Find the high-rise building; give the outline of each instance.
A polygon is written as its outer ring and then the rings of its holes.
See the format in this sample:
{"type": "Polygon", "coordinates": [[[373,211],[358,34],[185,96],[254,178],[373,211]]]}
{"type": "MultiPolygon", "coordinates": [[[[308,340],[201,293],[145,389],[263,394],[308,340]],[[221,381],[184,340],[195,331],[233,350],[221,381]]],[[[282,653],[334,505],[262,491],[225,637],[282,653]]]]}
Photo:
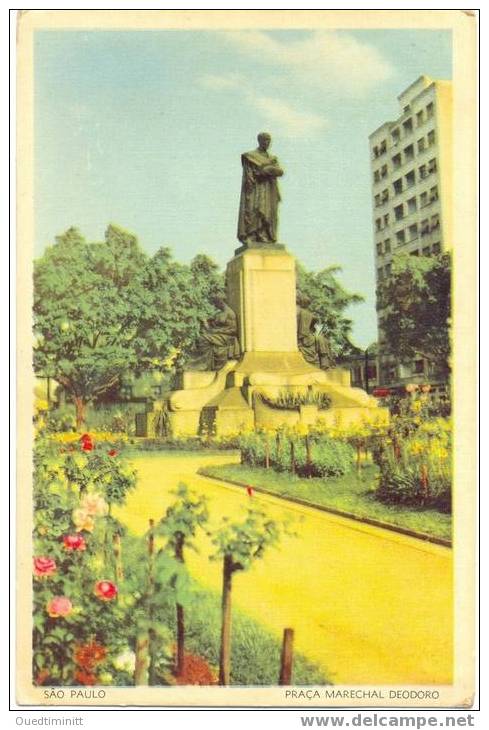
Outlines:
{"type": "MultiPolygon", "coordinates": [[[[395,121],[387,121],[370,135],[374,240],[377,283],[390,274],[393,257],[400,252],[418,256],[428,256],[452,248],[452,85],[450,81],[435,80],[423,75],[398,96],[401,114],[395,121]]],[[[425,382],[435,375],[436,363],[429,362],[421,357],[411,363],[397,363],[383,350],[382,311],[378,309],[379,379],[381,384],[425,382]]]]}

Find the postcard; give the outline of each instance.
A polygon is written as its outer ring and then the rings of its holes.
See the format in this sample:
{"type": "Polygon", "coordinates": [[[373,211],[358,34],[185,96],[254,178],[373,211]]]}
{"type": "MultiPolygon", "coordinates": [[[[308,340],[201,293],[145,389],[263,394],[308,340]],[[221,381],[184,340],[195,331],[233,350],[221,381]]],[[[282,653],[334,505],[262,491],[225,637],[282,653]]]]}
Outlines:
{"type": "Polygon", "coordinates": [[[475,693],[476,327],[476,15],[461,10],[209,10],[26,10],[18,13],[18,218],[18,343],[17,701],[22,706],[143,707],[470,708],[475,693]]]}

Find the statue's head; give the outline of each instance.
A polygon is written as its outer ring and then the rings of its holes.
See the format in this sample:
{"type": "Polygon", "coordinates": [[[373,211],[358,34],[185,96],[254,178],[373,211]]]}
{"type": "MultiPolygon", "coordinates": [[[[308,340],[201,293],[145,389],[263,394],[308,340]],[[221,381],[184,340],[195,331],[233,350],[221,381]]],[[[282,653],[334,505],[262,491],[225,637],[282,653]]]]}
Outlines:
{"type": "Polygon", "coordinates": [[[210,300],[213,306],[215,306],[218,310],[223,311],[225,308],[225,301],[223,297],[217,294],[216,294],[212,296],[211,296],[210,300]]]}
{"type": "Polygon", "coordinates": [[[259,148],[265,151],[268,149],[271,143],[271,137],[270,133],[262,132],[258,134],[257,139],[259,144],[259,148]]]}

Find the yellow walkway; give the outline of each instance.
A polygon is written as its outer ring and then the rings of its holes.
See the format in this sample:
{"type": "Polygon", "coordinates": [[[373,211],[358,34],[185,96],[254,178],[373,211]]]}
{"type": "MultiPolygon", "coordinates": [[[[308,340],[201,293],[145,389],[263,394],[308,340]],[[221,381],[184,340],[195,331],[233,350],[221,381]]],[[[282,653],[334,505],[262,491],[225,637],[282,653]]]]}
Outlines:
{"type": "MultiPolygon", "coordinates": [[[[140,534],[147,530],[149,518],[159,519],[173,498],[168,492],[180,481],[209,497],[212,524],[219,523],[221,515],[239,517],[250,501],[266,507],[272,517],[295,516],[298,538],[285,538],[248,572],[236,574],[233,586],[233,602],[280,637],[285,626],[295,628],[295,648],[321,665],[335,684],[450,684],[452,676],[452,558],[450,549],[318,511],[264,495],[247,496],[246,490],[197,475],[196,471],[201,465],[236,461],[236,456],[224,453],[207,455],[199,453],[184,457],[170,452],[135,456],[140,485],[117,514],[133,531],[140,534]]],[[[206,587],[221,589],[220,564],[207,560],[212,547],[208,538],[200,536],[198,556],[189,550],[187,556],[190,572],[206,587]]]]}

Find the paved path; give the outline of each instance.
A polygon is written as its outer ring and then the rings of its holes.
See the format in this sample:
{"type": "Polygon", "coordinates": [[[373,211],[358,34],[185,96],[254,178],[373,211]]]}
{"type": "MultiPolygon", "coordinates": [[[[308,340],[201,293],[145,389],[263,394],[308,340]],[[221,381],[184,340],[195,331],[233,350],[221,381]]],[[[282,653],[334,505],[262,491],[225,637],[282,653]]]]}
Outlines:
{"type": "MultiPolygon", "coordinates": [[[[224,514],[237,517],[250,501],[266,507],[272,517],[294,516],[298,521],[295,528],[300,537],[283,539],[278,549],[272,549],[249,572],[236,575],[233,587],[233,602],[278,635],[288,626],[295,628],[297,649],[321,665],[335,684],[447,684],[451,682],[452,664],[451,620],[452,558],[450,549],[297,505],[266,495],[247,496],[245,489],[199,476],[196,472],[201,465],[237,461],[230,453],[188,455],[161,453],[137,456],[133,459],[139,475],[139,486],[118,514],[134,532],[143,533],[147,528],[149,517],[159,519],[172,499],[168,493],[180,480],[209,497],[212,522],[216,524],[224,514]]],[[[198,555],[188,552],[188,564],[191,572],[204,586],[220,590],[221,578],[219,564],[207,560],[211,547],[208,538],[200,537],[198,555]]]]}

